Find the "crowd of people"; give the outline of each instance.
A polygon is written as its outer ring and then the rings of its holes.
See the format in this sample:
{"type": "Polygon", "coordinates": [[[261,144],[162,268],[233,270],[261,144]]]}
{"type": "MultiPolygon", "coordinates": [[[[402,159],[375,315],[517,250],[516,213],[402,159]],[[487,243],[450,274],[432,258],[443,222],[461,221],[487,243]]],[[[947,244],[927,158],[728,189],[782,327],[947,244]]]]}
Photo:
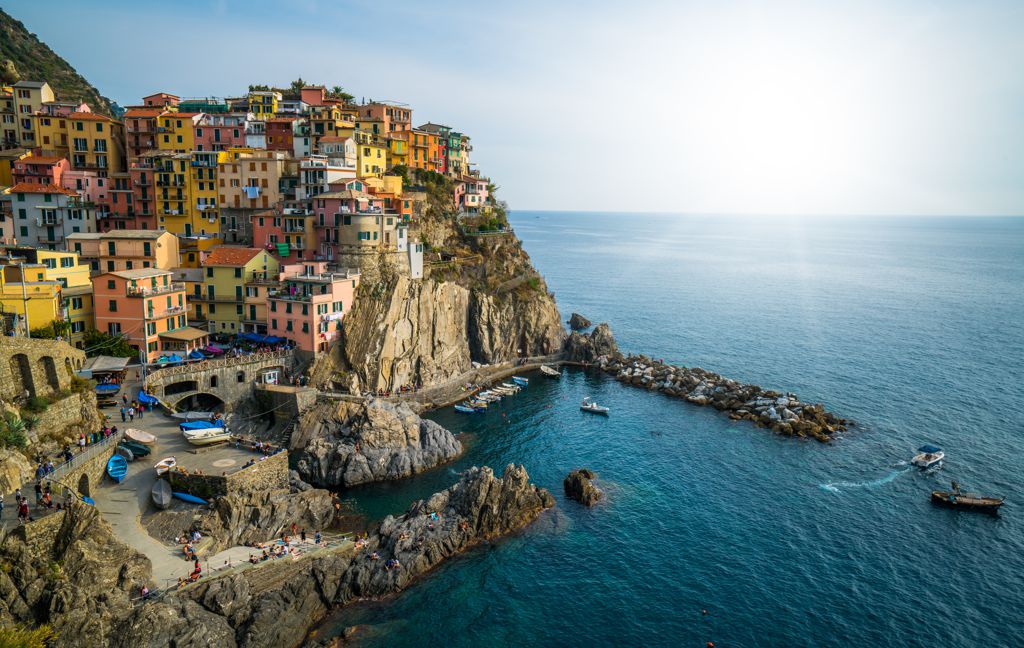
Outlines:
{"type": "Polygon", "coordinates": [[[422,384],[419,382],[401,385],[395,390],[382,388],[376,389],[376,397],[390,397],[393,393],[396,394],[417,393],[422,388],[422,384]]]}

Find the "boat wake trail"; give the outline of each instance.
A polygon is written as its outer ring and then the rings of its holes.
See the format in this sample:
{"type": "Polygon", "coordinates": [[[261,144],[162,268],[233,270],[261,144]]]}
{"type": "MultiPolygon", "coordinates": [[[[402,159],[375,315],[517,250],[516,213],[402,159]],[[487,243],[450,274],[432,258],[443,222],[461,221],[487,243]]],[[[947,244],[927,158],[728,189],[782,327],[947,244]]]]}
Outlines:
{"type": "Polygon", "coordinates": [[[906,473],[912,467],[906,466],[900,469],[892,471],[885,476],[874,480],[863,482],[837,482],[818,485],[824,491],[836,493],[841,492],[841,489],[862,488],[871,489],[879,487],[893,481],[902,474],[906,473]]]}

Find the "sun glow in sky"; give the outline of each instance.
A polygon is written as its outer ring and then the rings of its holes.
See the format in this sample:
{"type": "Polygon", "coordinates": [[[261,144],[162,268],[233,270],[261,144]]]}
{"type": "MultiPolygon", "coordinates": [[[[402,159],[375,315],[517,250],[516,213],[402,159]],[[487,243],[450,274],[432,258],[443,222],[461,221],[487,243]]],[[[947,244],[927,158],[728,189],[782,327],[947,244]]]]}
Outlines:
{"type": "Polygon", "coordinates": [[[1022,214],[1024,206],[1024,2],[925,0],[798,2],[563,2],[526,0],[498,3],[439,0],[432,2],[294,2],[185,0],[178,3],[50,1],[5,7],[108,95],[125,105],[159,89],[186,96],[240,94],[251,83],[287,84],[295,78],[345,87],[358,97],[404,101],[414,107],[414,122],[445,122],[473,136],[474,158],[515,208],[628,211],[853,214],[1022,214]]]}

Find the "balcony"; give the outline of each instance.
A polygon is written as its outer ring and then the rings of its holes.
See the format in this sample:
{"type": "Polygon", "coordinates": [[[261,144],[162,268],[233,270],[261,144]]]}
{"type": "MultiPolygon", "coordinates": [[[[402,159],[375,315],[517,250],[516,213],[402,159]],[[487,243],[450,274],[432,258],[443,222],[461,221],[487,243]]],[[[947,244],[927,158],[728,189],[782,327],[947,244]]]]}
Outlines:
{"type": "Polygon", "coordinates": [[[39,236],[37,239],[38,243],[43,244],[54,245],[61,241],[53,239],[42,236],[39,236]]]}
{"type": "Polygon", "coordinates": [[[63,224],[63,217],[59,216],[49,215],[44,217],[38,218],[36,220],[36,225],[41,227],[42,226],[55,226],[63,224]]]}
{"type": "Polygon", "coordinates": [[[185,307],[181,306],[175,306],[159,310],[150,309],[147,314],[147,319],[162,319],[162,318],[184,314],[186,311],[185,307]]]}
{"type": "Polygon", "coordinates": [[[149,297],[179,291],[184,291],[185,287],[184,283],[178,282],[170,282],[166,285],[159,285],[155,287],[149,286],[144,286],[128,287],[127,292],[127,296],[132,297],[149,297]]]}

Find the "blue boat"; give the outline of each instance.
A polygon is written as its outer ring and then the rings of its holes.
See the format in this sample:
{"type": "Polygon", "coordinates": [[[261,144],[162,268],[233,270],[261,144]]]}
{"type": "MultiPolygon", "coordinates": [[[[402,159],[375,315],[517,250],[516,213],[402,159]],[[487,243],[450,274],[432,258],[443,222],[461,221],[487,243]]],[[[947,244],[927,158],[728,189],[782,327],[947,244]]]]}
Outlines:
{"type": "Polygon", "coordinates": [[[188,421],[178,425],[181,431],[215,428],[223,428],[225,424],[223,419],[219,419],[214,421],[206,420],[188,421]]]}
{"type": "Polygon", "coordinates": [[[115,481],[119,483],[123,480],[127,472],[128,465],[126,459],[119,455],[114,455],[108,460],[106,470],[108,475],[115,481]]]}
{"type": "Polygon", "coordinates": [[[528,386],[529,380],[525,378],[517,376],[513,376],[511,379],[515,384],[524,387],[528,386]]]}
{"type": "Polygon", "coordinates": [[[173,492],[172,494],[174,498],[190,503],[203,505],[207,505],[209,503],[203,499],[187,493],[181,492],[173,492]]]}
{"type": "Polygon", "coordinates": [[[95,502],[92,498],[85,496],[82,497],[82,502],[91,506],[95,506],[95,502]]]}
{"type": "Polygon", "coordinates": [[[104,384],[100,384],[96,385],[95,390],[98,395],[110,395],[118,393],[121,389],[121,385],[112,383],[108,383],[104,384]]]}

